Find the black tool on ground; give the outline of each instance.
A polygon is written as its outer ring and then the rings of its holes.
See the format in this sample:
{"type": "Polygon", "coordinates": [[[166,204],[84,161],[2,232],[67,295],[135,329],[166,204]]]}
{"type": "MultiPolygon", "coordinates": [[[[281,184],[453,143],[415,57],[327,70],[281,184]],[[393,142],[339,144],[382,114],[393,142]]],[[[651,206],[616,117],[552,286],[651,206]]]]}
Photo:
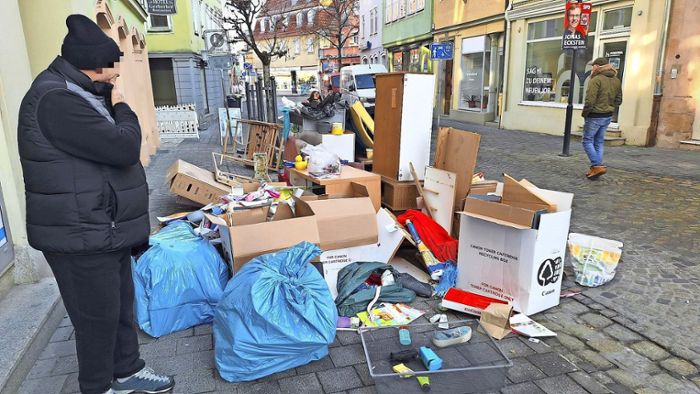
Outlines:
{"type": "Polygon", "coordinates": [[[390,352],[390,360],[398,362],[407,362],[416,359],[418,356],[418,351],[412,348],[412,349],[403,350],[398,352],[390,352]]]}

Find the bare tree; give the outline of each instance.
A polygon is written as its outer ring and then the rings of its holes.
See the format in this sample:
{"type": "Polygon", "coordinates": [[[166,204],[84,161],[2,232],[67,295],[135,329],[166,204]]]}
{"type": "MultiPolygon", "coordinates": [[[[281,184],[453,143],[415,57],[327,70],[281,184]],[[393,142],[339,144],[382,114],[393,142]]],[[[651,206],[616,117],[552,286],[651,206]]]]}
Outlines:
{"type": "MultiPolygon", "coordinates": [[[[284,57],[288,50],[285,40],[279,38],[278,34],[284,25],[284,18],[272,14],[272,11],[277,14],[279,10],[271,10],[266,5],[267,0],[226,0],[225,5],[229,13],[224,18],[225,29],[235,32],[236,39],[244,43],[249,51],[253,51],[262,64],[263,72],[263,80],[266,87],[271,87],[270,66],[274,59],[284,57]],[[259,29],[259,34],[255,32],[256,23],[266,27],[259,29]]],[[[276,103],[267,99],[267,113],[273,114],[276,103]]]]}
{"type": "Polygon", "coordinates": [[[338,69],[342,68],[343,54],[343,49],[351,38],[359,32],[359,20],[358,16],[359,0],[325,0],[320,2],[321,7],[318,13],[319,28],[313,31],[320,38],[327,40],[333,48],[337,49],[337,59],[338,69]]]}

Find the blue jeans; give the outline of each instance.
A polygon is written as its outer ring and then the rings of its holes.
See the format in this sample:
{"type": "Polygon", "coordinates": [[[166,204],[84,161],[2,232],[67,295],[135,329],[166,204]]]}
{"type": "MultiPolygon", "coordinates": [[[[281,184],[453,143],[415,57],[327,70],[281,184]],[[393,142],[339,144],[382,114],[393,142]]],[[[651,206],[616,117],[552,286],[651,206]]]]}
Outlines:
{"type": "Polygon", "coordinates": [[[604,141],[605,133],[613,117],[595,118],[587,117],[585,120],[583,131],[583,136],[582,141],[583,147],[589,159],[592,167],[593,166],[603,165],[603,161],[604,141]]]}

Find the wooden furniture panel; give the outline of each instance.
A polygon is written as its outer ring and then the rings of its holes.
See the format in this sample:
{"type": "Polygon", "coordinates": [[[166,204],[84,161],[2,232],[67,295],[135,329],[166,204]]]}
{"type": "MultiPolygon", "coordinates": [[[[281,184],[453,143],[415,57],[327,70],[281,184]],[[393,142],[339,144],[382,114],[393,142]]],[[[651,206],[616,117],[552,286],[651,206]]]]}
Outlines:
{"type": "Polygon", "coordinates": [[[370,198],[376,211],[381,208],[381,176],[349,166],[342,166],[341,173],[339,177],[324,179],[319,179],[309,175],[307,170],[290,169],[290,183],[295,186],[311,186],[314,184],[324,186],[326,194],[331,195],[352,195],[352,182],[366,186],[370,198]]]}
{"type": "Polygon", "coordinates": [[[389,73],[387,74],[377,74],[376,79],[375,128],[374,145],[373,172],[393,179],[397,178],[399,166],[399,153],[401,138],[401,122],[403,103],[403,80],[405,73],[389,73]]]}
{"type": "Polygon", "coordinates": [[[417,209],[417,203],[418,191],[414,182],[412,181],[404,182],[400,182],[390,178],[382,176],[381,179],[381,190],[382,204],[393,211],[404,211],[410,209],[417,209]]]}

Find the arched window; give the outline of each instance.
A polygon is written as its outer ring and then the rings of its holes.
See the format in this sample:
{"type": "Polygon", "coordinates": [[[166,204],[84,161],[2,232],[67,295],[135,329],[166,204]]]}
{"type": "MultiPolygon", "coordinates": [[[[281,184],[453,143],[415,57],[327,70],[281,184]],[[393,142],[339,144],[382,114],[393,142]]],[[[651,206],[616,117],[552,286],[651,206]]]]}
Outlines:
{"type": "Polygon", "coordinates": [[[303,14],[304,13],[300,12],[296,14],[296,23],[297,27],[301,28],[303,25],[303,14]]]}
{"type": "Polygon", "coordinates": [[[312,26],[314,23],[315,22],[316,10],[312,9],[308,11],[307,17],[307,21],[308,25],[312,26]]]}

